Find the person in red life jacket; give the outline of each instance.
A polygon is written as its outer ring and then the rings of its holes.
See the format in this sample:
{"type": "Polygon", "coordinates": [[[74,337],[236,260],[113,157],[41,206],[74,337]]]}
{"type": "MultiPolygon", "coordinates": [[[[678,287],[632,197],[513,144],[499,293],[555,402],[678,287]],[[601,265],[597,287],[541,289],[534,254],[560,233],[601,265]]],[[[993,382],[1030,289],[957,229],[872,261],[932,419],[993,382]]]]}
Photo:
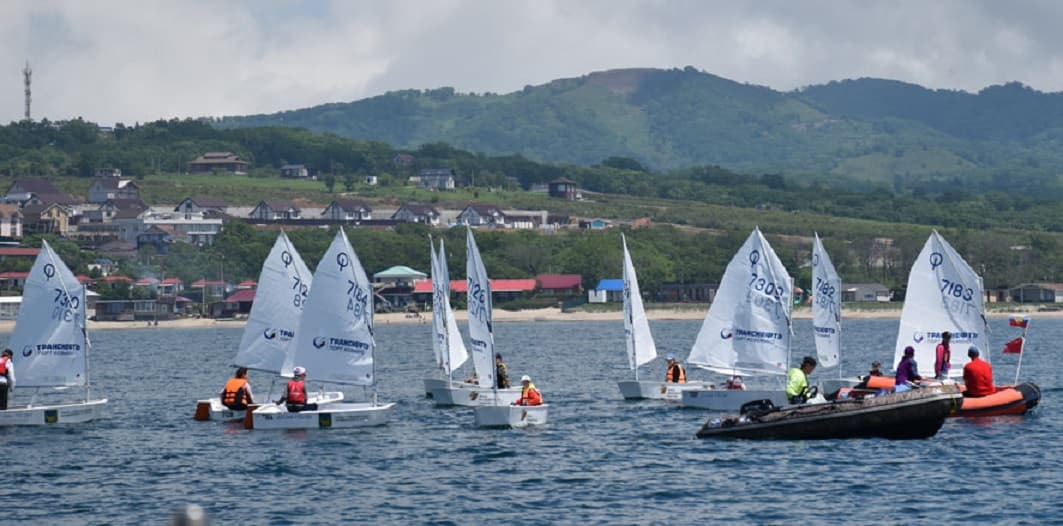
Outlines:
{"type": "Polygon", "coordinates": [[[289,412],[298,412],[306,410],[318,410],[318,404],[314,403],[307,403],[308,398],[305,383],[307,371],[304,367],[297,366],[293,370],[294,378],[288,382],[285,396],[278,400],[276,404],[285,403],[289,412]]]}
{"type": "Polygon", "coordinates": [[[993,383],[993,375],[991,365],[979,358],[979,351],[976,346],[971,346],[968,351],[970,361],[964,366],[963,375],[966,388],[963,396],[970,397],[981,397],[994,394],[996,390],[993,383]]]}
{"type": "Polygon", "coordinates": [[[740,375],[736,375],[726,380],[725,385],[727,390],[745,390],[745,386],[741,376],[740,375]]]}
{"type": "Polygon", "coordinates": [[[674,354],[668,354],[666,357],[667,362],[666,383],[686,383],[685,370],[681,364],[676,360],[674,354]]]}
{"type": "Polygon", "coordinates": [[[8,407],[8,397],[9,391],[13,393],[15,385],[15,375],[13,363],[13,353],[11,349],[4,349],[0,358],[0,410],[6,410],[8,407]]]}
{"type": "Polygon", "coordinates": [[[228,408],[234,410],[246,410],[249,404],[253,404],[253,397],[250,384],[247,379],[248,368],[241,367],[236,370],[235,376],[227,381],[221,394],[221,402],[228,408]]]}
{"type": "Polygon", "coordinates": [[[951,352],[950,347],[951,333],[945,330],[942,334],[942,341],[937,345],[935,353],[935,364],[934,369],[935,375],[935,379],[943,379],[947,377],[951,364],[951,352]]]}
{"type": "Polygon", "coordinates": [[[543,404],[543,400],[541,394],[535,386],[531,383],[531,379],[528,375],[524,375],[521,379],[522,390],[520,398],[512,405],[533,406],[538,406],[543,404]]]}

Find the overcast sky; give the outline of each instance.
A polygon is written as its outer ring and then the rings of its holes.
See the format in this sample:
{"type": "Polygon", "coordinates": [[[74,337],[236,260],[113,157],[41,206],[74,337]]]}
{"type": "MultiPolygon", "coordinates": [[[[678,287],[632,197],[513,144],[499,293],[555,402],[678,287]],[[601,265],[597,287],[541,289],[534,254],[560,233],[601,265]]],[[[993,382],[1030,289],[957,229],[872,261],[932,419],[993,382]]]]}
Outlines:
{"type": "Polygon", "coordinates": [[[452,86],[462,91],[507,93],[528,85],[615,67],[693,67],[738,81],[760,84],[783,90],[840,79],[870,76],[903,80],[931,87],[976,91],[988,85],[1017,80],[1043,91],[1063,91],[1063,1],[883,1],[535,0],[299,1],[265,0],[69,0],[1,0],[0,9],[0,123],[21,118],[23,110],[22,66],[28,59],[33,69],[33,117],[57,120],[79,116],[105,124],[175,117],[261,113],[364,98],[397,89],[452,86]]]}

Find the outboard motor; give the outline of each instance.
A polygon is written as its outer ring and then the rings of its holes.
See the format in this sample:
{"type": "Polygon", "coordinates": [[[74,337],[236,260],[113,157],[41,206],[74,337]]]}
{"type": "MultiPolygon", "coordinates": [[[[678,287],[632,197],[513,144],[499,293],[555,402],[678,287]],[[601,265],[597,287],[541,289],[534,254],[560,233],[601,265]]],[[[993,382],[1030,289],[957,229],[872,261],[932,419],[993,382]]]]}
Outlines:
{"type": "Polygon", "coordinates": [[[744,404],[740,407],[740,414],[752,418],[756,418],[773,411],[777,408],[770,399],[762,399],[748,402],[744,404]]]}

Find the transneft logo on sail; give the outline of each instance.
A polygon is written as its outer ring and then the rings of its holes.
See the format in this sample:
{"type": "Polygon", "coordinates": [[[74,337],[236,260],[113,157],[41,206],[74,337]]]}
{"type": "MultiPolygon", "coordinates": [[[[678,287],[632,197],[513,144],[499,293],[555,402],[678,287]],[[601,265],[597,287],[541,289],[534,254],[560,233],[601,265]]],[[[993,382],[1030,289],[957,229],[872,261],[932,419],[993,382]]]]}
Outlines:
{"type": "Polygon", "coordinates": [[[28,345],[24,347],[22,352],[23,356],[28,357],[35,353],[39,356],[75,356],[82,348],[81,344],[72,343],[68,344],[48,343],[46,344],[28,345]]]}
{"type": "Polygon", "coordinates": [[[370,344],[363,342],[344,338],[326,337],[319,337],[314,339],[313,343],[315,348],[320,349],[325,349],[333,351],[338,351],[350,353],[358,355],[363,355],[370,351],[370,344]]]}

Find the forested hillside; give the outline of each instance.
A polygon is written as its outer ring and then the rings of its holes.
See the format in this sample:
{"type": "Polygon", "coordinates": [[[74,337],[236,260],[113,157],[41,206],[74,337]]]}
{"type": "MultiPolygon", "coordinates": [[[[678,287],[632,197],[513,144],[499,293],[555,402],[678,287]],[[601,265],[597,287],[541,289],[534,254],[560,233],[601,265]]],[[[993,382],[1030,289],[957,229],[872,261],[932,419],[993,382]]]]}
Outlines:
{"type": "Polygon", "coordinates": [[[990,87],[977,94],[928,90],[915,85],[868,79],[832,83],[788,93],[736,82],[690,68],[679,70],[630,69],[600,72],[573,79],[564,79],[506,94],[461,94],[450,88],[399,91],[354,102],[336,103],[267,115],[223,118],[214,124],[224,128],[279,125],[300,127],[354,138],[379,140],[405,149],[443,141],[464,149],[496,155],[519,154],[535,160],[589,165],[612,156],[632,158],[657,171],[701,165],[716,165],[742,172],[771,172],[799,178],[859,187],[882,186],[899,193],[969,190],[1033,191],[1063,193],[1056,174],[1063,158],[1063,95],[1041,93],[1017,84],[990,87]]]}

